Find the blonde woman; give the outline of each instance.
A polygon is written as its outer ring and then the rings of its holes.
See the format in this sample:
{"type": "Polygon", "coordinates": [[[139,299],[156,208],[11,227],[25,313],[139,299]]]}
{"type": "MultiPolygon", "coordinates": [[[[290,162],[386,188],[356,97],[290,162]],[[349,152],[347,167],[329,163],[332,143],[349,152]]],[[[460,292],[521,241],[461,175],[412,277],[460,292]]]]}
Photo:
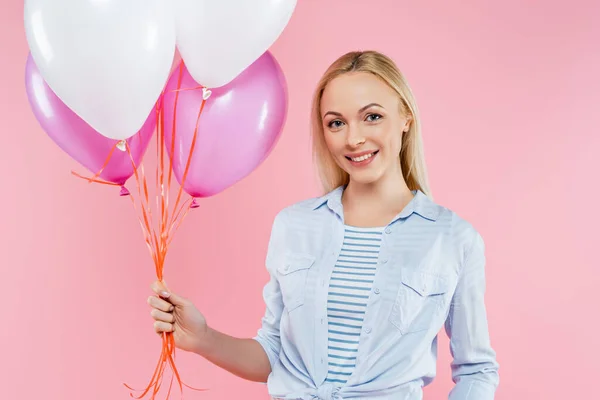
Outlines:
{"type": "Polygon", "coordinates": [[[347,53],[332,64],[316,88],[312,113],[312,130],[315,160],[326,192],[324,196],[300,202],[281,211],[274,220],[266,261],[270,279],[263,290],[266,309],[260,330],[255,338],[235,338],[210,328],[202,314],[189,301],[171,292],[158,282],[152,285],[157,295],[149,298],[157,332],[173,332],[178,348],[195,352],[217,365],[244,379],[267,383],[270,396],[275,399],[390,399],[421,400],[423,387],[433,380],[436,370],[437,334],[443,326],[450,337],[454,386],[449,396],[451,400],[492,400],[499,380],[495,353],[490,344],[484,299],[485,283],[485,261],[483,237],[466,221],[432,200],[428,184],[416,102],[404,78],[392,60],[376,51],[347,53]]]}

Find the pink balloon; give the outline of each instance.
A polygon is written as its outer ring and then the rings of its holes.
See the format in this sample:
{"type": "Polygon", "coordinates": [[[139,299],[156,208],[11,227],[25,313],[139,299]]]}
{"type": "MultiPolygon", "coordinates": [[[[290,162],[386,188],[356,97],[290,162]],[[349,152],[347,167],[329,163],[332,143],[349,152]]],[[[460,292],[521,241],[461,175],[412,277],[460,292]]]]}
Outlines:
{"type": "MultiPolygon", "coordinates": [[[[112,148],[119,141],[103,136],[93,129],[60,100],[43,79],[30,54],[26,64],[25,79],[27,95],[34,114],[43,129],[60,148],[95,175],[102,167],[112,148]]],[[[107,166],[99,176],[107,181],[122,185],[131,177],[134,171],[129,154],[125,151],[115,149],[107,166]]],[[[156,125],[156,112],[152,111],[139,132],[126,140],[130,148],[133,159],[136,165],[140,163],[151,139],[156,125]]],[[[121,193],[126,195],[126,190],[121,193]]]]}
{"type": "MultiPolygon", "coordinates": [[[[219,193],[247,176],[267,158],[279,139],[287,114],[287,86],[284,75],[277,61],[270,53],[266,52],[251,65],[227,85],[214,89],[207,100],[198,124],[197,138],[184,188],[192,197],[208,197],[219,193]]],[[[198,115],[203,99],[203,89],[187,90],[199,87],[182,62],[178,69],[174,71],[166,87],[164,97],[165,145],[167,154],[171,152],[173,115],[180,68],[184,68],[176,113],[175,148],[173,167],[176,178],[181,184],[191,146],[198,115]]]]}

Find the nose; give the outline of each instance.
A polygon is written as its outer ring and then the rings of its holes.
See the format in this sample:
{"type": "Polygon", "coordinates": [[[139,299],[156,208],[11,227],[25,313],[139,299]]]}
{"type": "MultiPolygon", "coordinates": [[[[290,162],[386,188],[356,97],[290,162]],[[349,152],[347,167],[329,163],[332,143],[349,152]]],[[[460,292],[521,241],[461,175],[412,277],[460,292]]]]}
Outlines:
{"type": "Polygon", "coordinates": [[[348,146],[352,148],[358,147],[364,143],[365,143],[365,138],[360,129],[356,127],[352,127],[349,125],[347,130],[347,134],[346,141],[348,146]]]}

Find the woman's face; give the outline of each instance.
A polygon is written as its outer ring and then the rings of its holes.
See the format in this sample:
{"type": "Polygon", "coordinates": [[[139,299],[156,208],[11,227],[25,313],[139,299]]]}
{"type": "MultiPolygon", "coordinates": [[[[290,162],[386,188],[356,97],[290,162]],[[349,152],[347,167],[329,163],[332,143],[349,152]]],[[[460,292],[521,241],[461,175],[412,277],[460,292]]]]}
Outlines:
{"type": "Polygon", "coordinates": [[[408,130],[410,121],[400,113],[400,99],[396,92],[379,78],[369,73],[359,72],[344,74],[332,80],[324,90],[321,103],[324,137],[329,150],[339,166],[350,175],[350,180],[362,184],[374,183],[387,174],[401,173],[399,158],[402,142],[402,132],[408,130]]]}

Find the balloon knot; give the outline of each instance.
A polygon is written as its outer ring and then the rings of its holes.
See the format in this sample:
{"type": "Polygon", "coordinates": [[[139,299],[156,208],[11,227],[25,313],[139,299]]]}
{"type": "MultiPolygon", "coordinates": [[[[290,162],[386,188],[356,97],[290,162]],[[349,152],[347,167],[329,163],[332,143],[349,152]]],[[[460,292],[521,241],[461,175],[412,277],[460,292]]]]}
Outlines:
{"type": "Polygon", "coordinates": [[[198,208],[199,206],[199,204],[197,203],[195,198],[191,201],[190,208],[195,209],[193,208],[198,208]]]}
{"type": "Polygon", "coordinates": [[[121,186],[120,195],[121,196],[126,196],[130,195],[130,193],[128,189],[124,186],[121,186]]]}

